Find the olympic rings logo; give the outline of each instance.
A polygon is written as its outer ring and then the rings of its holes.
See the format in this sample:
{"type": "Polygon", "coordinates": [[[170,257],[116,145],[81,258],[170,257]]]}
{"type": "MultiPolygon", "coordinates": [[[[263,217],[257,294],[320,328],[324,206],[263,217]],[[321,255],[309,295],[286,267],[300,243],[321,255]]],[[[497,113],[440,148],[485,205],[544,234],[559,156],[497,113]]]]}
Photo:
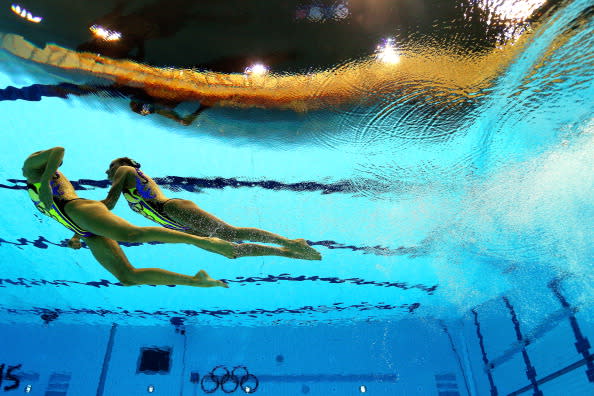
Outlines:
{"type": "Polygon", "coordinates": [[[246,393],[254,393],[258,389],[259,381],[255,375],[249,373],[249,372],[245,366],[236,366],[230,372],[225,366],[219,365],[214,368],[207,374],[202,377],[200,384],[204,393],[213,393],[219,388],[225,393],[234,393],[239,387],[246,393]]]}

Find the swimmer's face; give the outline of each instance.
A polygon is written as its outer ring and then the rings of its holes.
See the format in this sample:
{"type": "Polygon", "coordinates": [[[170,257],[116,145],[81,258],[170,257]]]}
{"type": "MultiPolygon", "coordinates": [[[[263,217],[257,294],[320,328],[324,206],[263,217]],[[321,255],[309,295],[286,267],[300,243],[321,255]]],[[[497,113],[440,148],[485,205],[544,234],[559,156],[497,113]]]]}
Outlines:
{"type": "Polygon", "coordinates": [[[106,173],[109,180],[112,181],[115,174],[117,170],[121,165],[121,164],[119,161],[115,160],[111,162],[109,167],[106,173]]]}

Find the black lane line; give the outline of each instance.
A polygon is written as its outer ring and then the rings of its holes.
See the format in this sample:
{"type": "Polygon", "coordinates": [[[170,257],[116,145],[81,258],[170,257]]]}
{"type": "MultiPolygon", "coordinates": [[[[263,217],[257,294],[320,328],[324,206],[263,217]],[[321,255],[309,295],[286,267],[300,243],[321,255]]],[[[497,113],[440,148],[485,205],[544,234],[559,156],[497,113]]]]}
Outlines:
{"type": "MultiPolygon", "coordinates": [[[[292,282],[323,282],[333,284],[346,284],[362,286],[371,286],[389,288],[395,288],[406,291],[415,289],[424,292],[429,295],[433,295],[439,285],[428,286],[421,284],[410,285],[405,282],[375,281],[371,281],[358,278],[344,278],[300,275],[294,276],[286,274],[251,277],[244,277],[240,276],[233,279],[220,279],[229,284],[234,283],[240,286],[245,286],[249,284],[261,285],[263,283],[292,282]]],[[[103,279],[99,281],[89,281],[87,282],[64,280],[29,279],[20,277],[15,279],[5,278],[0,278],[0,288],[5,288],[19,286],[27,288],[45,286],[69,287],[72,286],[88,286],[97,288],[108,287],[125,287],[119,282],[113,282],[103,279]]],[[[177,287],[174,285],[163,285],[167,287],[177,287]]],[[[145,285],[154,287],[156,285],[145,285]]]]}
{"type": "MultiPolygon", "coordinates": [[[[326,184],[310,181],[306,181],[294,183],[287,183],[271,180],[247,181],[234,178],[225,178],[221,177],[209,178],[204,178],[172,176],[154,178],[155,182],[161,187],[168,190],[176,192],[180,191],[195,192],[200,192],[204,189],[212,189],[221,190],[227,188],[248,188],[257,187],[274,191],[315,192],[321,192],[322,194],[343,193],[356,193],[357,191],[350,181],[342,181],[326,184]]],[[[90,190],[98,188],[107,188],[112,184],[107,180],[78,179],[80,180],[70,180],[75,190],[81,191],[90,190]]],[[[26,181],[23,179],[12,179],[7,179],[8,184],[0,183],[0,188],[14,190],[26,190],[26,181]]]]}
{"type": "Polygon", "coordinates": [[[383,382],[395,383],[399,380],[399,376],[396,374],[377,374],[312,374],[290,375],[273,375],[261,374],[256,377],[261,381],[267,383],[272,382],[289,383],[318,382],[328,382],[332,383],[341,382],[355,382],[359,384],[383,382]]]}
{"type": "Polygon", "coordinates": [[[561,280],[557,278],[551,281],[548,285],[549,287],[560,302],[562,306],[570,312],[569,319],[571,327],[573,331],[576,342],[574,344],[578,353],[582,355],[587,365],[586,374],[589,382],[594,382],[594,362],[592,358],[593,355],[589,352],[590,346],[591,348],[588,338],[584,337],[576,318],[574,314],[575,310],[568,302],[561,292],[560,284],[561,280]]]}
{"type": "MultiPolygon", "coordinates": [[[[158,318],[212,316],[217,318],[245,316],[255,318],[263,316],[270,317],[283,314],[292,314],[305,315],[334,313],[346,311],[368,312],[381,310],[385,311],[396,310],[406,313],[413,313],[422,305],[418,302],[407,304],[396,305],[382,304],[372,304],[364,301],[358,304],[345,305],[341,301],[330,305],[306,306],[294,308],[258,309],[244,310],[222,309],[179,310],[158,310],[150,312],[142,310],[128,310],[118,306],[118,311],[107,309],[73,308],[64,309],[56,308],[51,310],[59,317],[66,315],[97,315],[102,317],[113,315],[129,318],[158,318]]],[[[49,308],[34,307],[29,309],[16,309],[8,307],[0,307],[2,311],[12,314],[33,314],[39,316],[46,314],[49,308]]]]}
{"type": "Polygon", "coordinates": [[[103,396],[104,394],[105,384],[109,367],[109,364],[111,359],[117,326],[114,322],[111,327],[108,341],[105,352],[101,371],[97,389],[96,396],[103,396]]]}
{"type": "Polygon", "coordinates": [[[533,396],[543,396],[543,392],[538,388],[537,374],[534,366],[532,366],[531,362],[526,349],[526,346],[530,344],[530,340],[524,339],[522,335],[518,318],[514,309],[506,296],[502,297],[502,298],[510,312],[516,335],[518,341],[522,347],[521,351],[526,368],[526,375],[532,385],[530,386],[534,389],[533,396]]]}
{"type": "MultiPolygon", "coordinates": [[[[439,322],[444,332],[447,336],[452,350],[457,359],[459,370],[463,377],[467,395],[471,395],[467,377],[464,369],[460,355],[457,349],[447,326],[443,320],[440,320],[439,322]]],[[[457,389],[457,382],[456,387],[457,389]]]]}
{"type": "MultiPolygon", "coordinates": [[[[338,242],[329,240],[319,241],[308,241],[306,242],[311,246],[323,246],[331,250],[341,249],[350,250],[354,252],[361,252],[364,254],[371,254],[381,256],[408,256],[412,258],[420,257],[429,253],[428,247],[419,246],[407,247],[402,246],[395,249],[381,246],[359,246],[343,244],[338,242]]],[[[24,237],[11,241],[0,238],[0,245],[5,244],[12,245],[17,247],[30,246],[40,249],[46,249],[50,246],[67,247],[68,240],[66,239],[56,242],[52,242],[42,236],[38,236],[35,240],[31,241],[24,237]]],[[[129,242],[118,242],[121,246],[130,247],[142,246],[143,244],[154,245],[163,244],[159,242],[133,243],[129,242]]],[[[82,242],[82,249],[88,249],[85,243],[82,242]]],[[[43,216],[38,218],[45,219],[43,216]]]]}
{"type": "Polygon", "coordinates": [[[474,324],[476,328],[476,332],[478,338],[485,370],[489,381],[490,387],[490,392],[491,396],[498,396],[498,391],[495,384],[492,372],[493,366],[488,359],[484,343],[484,338],[482,334],[477,312],[476,309],[472,309],[471,311],[474,317],[474,324]]]}

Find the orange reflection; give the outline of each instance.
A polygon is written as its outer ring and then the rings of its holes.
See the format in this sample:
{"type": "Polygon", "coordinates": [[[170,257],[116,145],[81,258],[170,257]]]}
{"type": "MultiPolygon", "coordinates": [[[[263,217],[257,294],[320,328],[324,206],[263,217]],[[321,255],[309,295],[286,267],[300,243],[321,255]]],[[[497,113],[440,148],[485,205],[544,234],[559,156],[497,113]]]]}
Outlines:
{"type": "Polygon", "coordinates": [[[199,71],[188,69],[157,68],[126,60],[117,60],[90,53],[81,53],[54,45],[39,48],[22,37],[12,34],[0,34],[0,47],[17,57],[47,66],[103,78],[116,84],[143,89],[146,93],[154,98],[179,102],[188,101],[200,101],[202,105],[245,108],[250,107],[288,109],[301,112],[377,100],[381,100],[382,96],[396,92],[429,95],[443,103],[459,101],[461,97],[473,99],[481,95],[482,90],[489,87],[492,81],[509,62],[521,47],[522,40],[482,54],[465,53],[454,49],[434,48],[415,45],[398,47],[398,63],[383,61],[377,54],[330,69],[306,74],[243,73],[229,74],[199,71]]]}

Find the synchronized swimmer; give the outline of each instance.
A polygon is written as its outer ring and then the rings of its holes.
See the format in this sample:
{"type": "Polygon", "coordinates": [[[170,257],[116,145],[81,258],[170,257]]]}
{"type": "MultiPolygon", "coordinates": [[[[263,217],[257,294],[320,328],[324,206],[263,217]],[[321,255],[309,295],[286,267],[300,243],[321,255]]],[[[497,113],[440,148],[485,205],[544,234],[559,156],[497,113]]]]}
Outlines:
{"type": "Polygon", "coordinates": [[[131,209],[136,212],[164,227],[191,234],[206,237],[216,237],[230,242],[247,241],[279,244],[282,248],[257,244],[243,243],[236,245],[237,256],[263,256],[274,255],[309,260],[320,260],[321,256],[318,252],[309,246],[304,239],[289,239],[271,232],[255,228],[234,227],[198,207],[194,202],[183,199],[166,197],[155,181],[142,171],[139,163],[127,157],[121,157],[112,161],[106,173],[112,184],[111,188],[104,202],[110,211],[116,204],[120,195],[123,195],[131,209]]]}
{"type": "MultiPolygon", "coordinates": [[[[22,172],[27,181],[27,187],[29,195],[37,209],[43,214],[54,219],[74,233],[74,237],[69,241],[69,246],[79,249],[81,237],[98,262],[117,278],[125,286],[146,284],[157,285],[185,285],[199,287],[229,287],[223,282],[212,278],[202,269],[194,277],[156,268],[136,268],[131,265],[118,242],[139,242],[186,243],[232,259],[246,256],[275,255],[312,260],[321,259],[319,253],[310,247],[302,240],[292,241],[258,229],[266,236],[257,236],[253,239],[249,238],[254,229],[238,229],[240,234],[226,234],[218,232],[203,232],[204,236],[197,235],[201,232],[195,229],[191,220],[180,220],[179,225],[187,228],[182,230],[171,227],[138,227],[115,215],[108,208],[113,208],[120,193],[126,186],[124,182],[116,183],[125,170],[113,174],[114,184],[107,197],[104,201],[91,200],[78,197],[71,183],[58,169],[62,163],[65,150],[61,147],[54,148],[33,153],[24,162],[22,172]],[[239,235],[246,239],[281,243],[286,247],[281,248],[252,244],[237,244],[209,234],[217,234],[232,239],[239,235]]],[[[183,206],[171,205],[172,201],[164,202],[165,214],[183,212],[183,206]]],[[[140,195],[145,204],[154,204],[164,198],[161,194],[152,198],[144,198],[140,195]]],[[[156,185],[150,189],[152,195],[160,191],[156,185]]],[[[175,214],[170,219],[175,220],[187,217],[175,214]]],[[[134,195],[133,187],[123,193],[134,195]]],[[[215,222],[221,222],[212,216],[215,222]]],[[[165,226],[170,224],[159,223],[165,226]]]]}

